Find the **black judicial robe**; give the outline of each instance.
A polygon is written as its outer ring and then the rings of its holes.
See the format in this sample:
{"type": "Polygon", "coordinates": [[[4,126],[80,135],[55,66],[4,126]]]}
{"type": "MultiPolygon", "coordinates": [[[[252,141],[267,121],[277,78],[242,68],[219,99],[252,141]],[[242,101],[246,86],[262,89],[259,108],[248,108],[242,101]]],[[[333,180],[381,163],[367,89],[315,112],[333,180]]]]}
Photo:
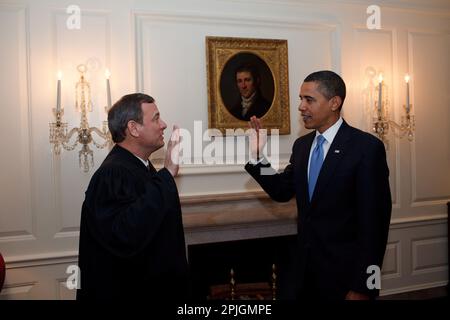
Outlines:
{"type": "Polygon", "coordinates": [[[164,168],[157,172],[152,165],[150,171],[137,157],[117,144],[108,155],[100,167],[94,174],[86,191],[81,216],[79,250],[79,262],[81,282],[81,288],[77,290],[77,300],[96,299],[115,299],[176,300],[186,298],[188,290],[188,270],[180,204],[177,187],[171,173],[164,168]]]}

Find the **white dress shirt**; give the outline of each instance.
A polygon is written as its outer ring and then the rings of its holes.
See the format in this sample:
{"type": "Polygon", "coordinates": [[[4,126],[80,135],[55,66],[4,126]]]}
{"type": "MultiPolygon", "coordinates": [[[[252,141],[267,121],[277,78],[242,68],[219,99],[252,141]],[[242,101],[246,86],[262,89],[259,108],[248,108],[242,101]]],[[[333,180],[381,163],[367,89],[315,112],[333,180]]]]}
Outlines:
{"type": "MultiPolygon", "coordinates": [[[[335,122],[332,126],[322,133],[322,135],[325,139],[322,145],[323,149],[324,158],[323,160],[325,161],[327,154],[332,143],[339,129],[343,122],[343,121],[342,117],[339,117],[338,121],[335,122]]],[[[308,180],[309,178],[309,174],[310,164],[311,158],[313,151],[317,144],[317,136],[321,134],[316,130],[316,135],[312,144],[310,151],[308,163],[308,180]]]]}

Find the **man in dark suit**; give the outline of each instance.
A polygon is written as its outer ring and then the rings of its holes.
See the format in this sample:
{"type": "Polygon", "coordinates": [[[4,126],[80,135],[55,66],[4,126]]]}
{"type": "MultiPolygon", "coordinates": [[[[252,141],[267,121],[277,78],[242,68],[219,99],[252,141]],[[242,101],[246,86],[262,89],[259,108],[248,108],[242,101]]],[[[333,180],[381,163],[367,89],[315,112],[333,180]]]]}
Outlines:
{"type": "Polygon", "coordinates": [[[80,229],[79,258],[81,285],[77,292],[77,299],[86,300],[106,300],[143,299],[147,301],[158,300],[185,300],[188,292],[188,270],[180,204],[177,187],[174,178],[178,172],[179,129],[175,128],[168,146],[164,167],[157,172],[148,159],[150,155],[164,145],[163,133],[167,125],[162,119],[153,98],[144,94],[137,93],[124,96],[112,106],[108,113],[108,123],[112,138],[116,144],[93,176],[88,187],[82,209],[80,229]]]}
{"type": "Polygon", "coordinates": [[[260,90],[261,78],[257,68],[251,64],[244,64],[237,68],[235,72],[236,84],[239,90],[240,98],[229,111],[237,118],[245,121],[249,121],[251,116],[255,116],[259,118],[265,115],[271,106],[271,102],[264,98],[260,90]]]}
{"type": "Polygon", "coordinates": [[[300,89],[301,102],[299,109],[306,128],[314,131],[296,140],[293,147],[290,163],[282,173],[275,173],[265,159],[258,157],[265,143],[266,137],[260,133],[261,121],[253,116],[250,123],[255,130],[255,139],[251,139],[251,152],[254,156],[254,160],[248,163],[245,168],[274,200],[282,202],[290,200],[295,194],[298,208],[298,234],[295,252],[294,276],[282,283],[295,284],[284,291],[286,298],[331,299],[364,299],[375,298],[378,294],[378,289],[369,278],[377,267],[381,269],[388,236],[392,204],[389,183],[389,172],[383,143],[373,136],[350,126],[341,118],[340,113],[346,94],[345,82],[333,71],[318,71],[306,77],[300,89]]]}

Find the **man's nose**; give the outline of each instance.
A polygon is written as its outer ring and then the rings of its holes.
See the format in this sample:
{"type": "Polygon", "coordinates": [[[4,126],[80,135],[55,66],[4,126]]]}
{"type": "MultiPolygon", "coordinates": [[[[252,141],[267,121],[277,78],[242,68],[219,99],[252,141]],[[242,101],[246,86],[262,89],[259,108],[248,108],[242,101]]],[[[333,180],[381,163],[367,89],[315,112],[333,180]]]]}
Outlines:
{"type": "Polygon", "coordinates": [[[304,111],[306,110],[305,103],[302,101],[300,101],[300,103],[298,107],[299,112],[300,111],[304,111]]]}
{"type": "Polygon", "coordinates": [[[161,129],[163,129],[163,130],[167,128],[167,124],[162,120],[161,121],[161,129]]]}

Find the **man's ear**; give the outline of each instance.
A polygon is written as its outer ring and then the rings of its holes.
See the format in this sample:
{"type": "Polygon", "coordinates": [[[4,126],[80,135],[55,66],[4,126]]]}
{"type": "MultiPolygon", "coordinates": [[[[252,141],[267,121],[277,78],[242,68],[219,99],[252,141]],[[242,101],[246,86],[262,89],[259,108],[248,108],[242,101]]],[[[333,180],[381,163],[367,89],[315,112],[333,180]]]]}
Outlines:
{"type": "Polygon", "coordinates": [[[129,120],[131,121],[128,121],[127,126],[128,131],[132,137],[139,137],[138,123],[133,120],[129,120]]]}
{"type": "Polygon", "coordinates": [[[332,111],[337,111],[341,105],[342,104],[342,100],[341,97],[337,96],[335,96],[330,100],[331,106],[332,111]]]}

